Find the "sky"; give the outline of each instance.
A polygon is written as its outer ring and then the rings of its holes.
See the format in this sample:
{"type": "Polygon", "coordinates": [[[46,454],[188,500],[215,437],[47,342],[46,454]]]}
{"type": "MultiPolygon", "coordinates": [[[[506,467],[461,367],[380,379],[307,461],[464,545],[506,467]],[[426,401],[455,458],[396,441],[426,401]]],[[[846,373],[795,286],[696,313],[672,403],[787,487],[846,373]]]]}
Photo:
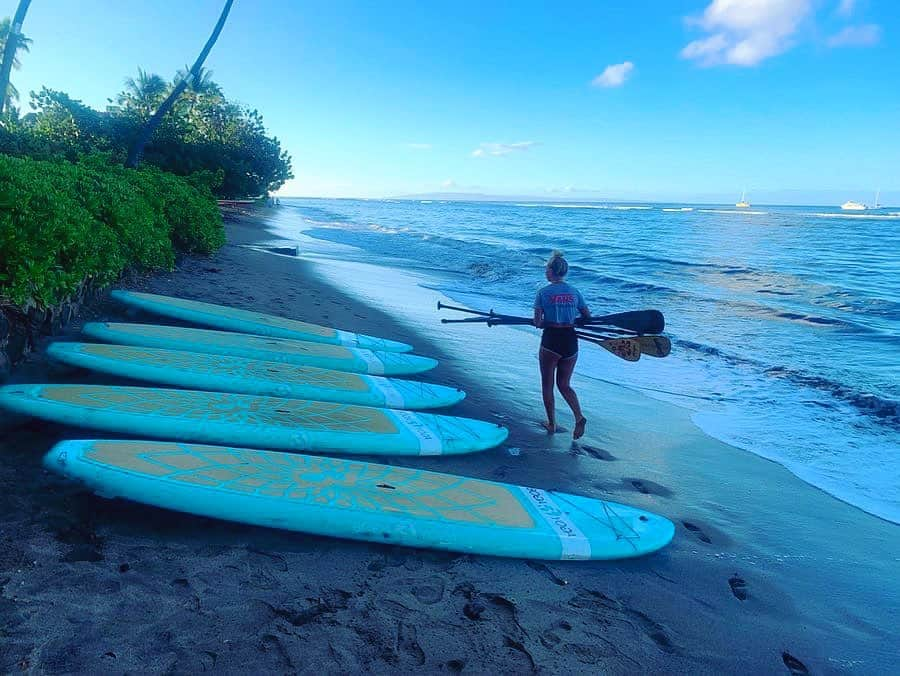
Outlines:
{"type": "MultiPolygon", "coordinates": [[[[295,177],[281,190],[282,195],[364,197],[443,192],[676,201],[730,200],[746,189],[751,201],[825,204],[853,199],[871,203],[880,187],[883,203],[900,204],[900,3],[895,0],[633,0],[560,3],[498,0],[444,3],[398,0],[236,0],[230,17],[206,64],[228,97],[260,110],[270,131],[292,155],[295,177]]],[[[169,77],[195,59],[220,13],[221,0],[33,0],[22,30],[34,41],[13,81],[22,93],[47,85],[101,109],[139,67],[169,77]]],[[[0,17],[13,14],[17,2],[0,0],[0,17]]]]}

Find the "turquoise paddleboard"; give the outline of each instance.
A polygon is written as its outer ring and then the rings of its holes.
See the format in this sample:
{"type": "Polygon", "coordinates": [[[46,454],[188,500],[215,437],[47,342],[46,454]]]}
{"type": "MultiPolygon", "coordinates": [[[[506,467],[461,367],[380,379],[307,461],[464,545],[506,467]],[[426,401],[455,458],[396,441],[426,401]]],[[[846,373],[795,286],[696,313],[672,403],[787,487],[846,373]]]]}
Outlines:
{"type": "Polygon", "coordinates": [[[235,356],[261,360],[320,367],[334,370],[381,375],[412,375],[433,369],[439,362],[428,357],[392,352],[377,352],[358,348],[211,330],[156,325],[117,323],[87,323],[81,331],[89,337],[111,343],[235,356]]]}
{"type": "Polygon", "coordinates": [[[406,343],[345,331],[272,315],[180,298],[122,290],[111,291],[112,298],[131,307],[188,322],[230,331],[337,345],[344,345],[371,350],[391,352],[407,352],[413,349],[406,343]]]}
{"type": "Polygon", "coordinates": [[[461,390],[440,385],[372,376],[318,368],[220,355],[204,354],[185,351],[115,345],[68,342],[55,342],[48,347],[47,354],[54,359],[69,364],[118,376],[195,389],[348,403],[369,406],[408,409],[423,409],[450,406],[462,400],[466,394],[461,390]]]}
{"type": "Polygon", "coordinates": [[[665,547],[674,536],[674,524],[663,517],[618,503],[551,491],[345,459],[164,442],[92,440],[59,442],[45,457],[45,467],[83,483],[102,497],[118,497],[187,513],[257,525],[360,540],[470,553],[549,560],[570,559],[614,559],[641,556],[665,547]]]}
{"type": "Polygon", "coordinates": [[[288,450],[346,454],[406,455],[444,455],[477,452],[497,446],[506,439],[509,430],[495,424],[471,419],[336,403],[216,392],[94,385],[50,385],[9,385],[0,387],[0,406],[16,412],[70,425],[157,438],[288,450]]]}

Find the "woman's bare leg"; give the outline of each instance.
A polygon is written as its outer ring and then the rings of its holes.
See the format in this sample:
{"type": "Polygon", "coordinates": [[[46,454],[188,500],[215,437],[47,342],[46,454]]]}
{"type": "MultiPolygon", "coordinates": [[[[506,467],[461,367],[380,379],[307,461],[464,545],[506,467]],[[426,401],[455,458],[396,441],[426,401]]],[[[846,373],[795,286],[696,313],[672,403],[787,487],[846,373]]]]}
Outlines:
{"type": "Polygon", "coordinates": [[[576,424],[573,433],[573,438],[577,439],[583,436],[586,423],[576,392],[570,385],[570,381],[574,371],[577,360],[577,354],[572,358],[558,361],[556,373],[556,384],[561,394],[571,409],[575,417],[576,424]]]}
{"type": "Polygon", "coordinates": [[[541,348],[539,352],[539,359],[541,376],[542,396],[547,416],[547,422],[543,425],[551,435],[556,431],[554,383],[559,356],[548,350],[541,348]]]}

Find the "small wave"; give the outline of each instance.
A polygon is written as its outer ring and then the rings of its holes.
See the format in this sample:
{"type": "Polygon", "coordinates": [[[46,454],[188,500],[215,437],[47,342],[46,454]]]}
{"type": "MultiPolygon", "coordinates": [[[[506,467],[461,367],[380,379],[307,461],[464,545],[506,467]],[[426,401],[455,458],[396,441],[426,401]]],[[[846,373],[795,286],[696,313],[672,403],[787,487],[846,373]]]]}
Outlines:
{"type": "Polygon", "coordinates": [[[861,412],[872,416],[887,426],[900,428],[900,402],[862,391],[828,378],[803,372],[786,366],[768,365],[759,360],[728,352],[712,345],[681,338],[674,341],[678,348],[692,350],[709,357],[714,357],[734,366],[753,366],[761,369],[764,375],[774,378],[781,378],[817,391],[825,392],[836,399],[851,405],[861,412]]]}
{"type": "Polygon", "coordinates": [[[573,203],[562,204],[540,203],[518,203],[513,206],[528,208],[546,208],[569,209],[608,209],[611,207],[604,205],[573,203]]]}
{"type": "Polygon", "coordinates": [[[783,312],[775,314],[777,317],[794,321],[800,321],[813,324],[824,325],[842,325],[846,323],[839,320],[822,317],[806,315],[789,312],[783,312]]]}
{"type": "Polygon", "coordinates": [[[433,201],[427,200],[420,200],[419,204],[431,204],[432,202],[433,201]]]}
{"type": "Polygon", "coordinates": [[[561,208],[584,209],[609,209],[610,207],[606,205],[580,204],[548,204],[546,205],[542,205],[551,208],[561,208]]]}
{"type": "Polygon", "coordinates": [[[528,204],[523,203],[514,205],[521,207],[538,207],[564,209],[589,209],[612,210],[652,210],[653,206],[635,205],[617,205],[595,204],[573,203],[554,203],[528,204]]]}
{"type": "Polygon", "coordinates": [[[663,208],[662,211],[665,212],[691,212],[695,209],[691,207],[683,207],[681,208],[663,208]]]}
{"type": "Polygon", "coordinates": [[[751,215],[767,215],[769,212],[731,209],[699,209],[698,211],[702,213],[728,214],[751,215]]]}
{"type": "Polygon", "coordinates": [[[792,382],[801,384],[812,389],[826,392],[837,399],[842,400],[852,405],[862,412],[872,415],[890,426],[900,426],[900,402],[865,392],[858,391],[841,383],[823,377],[806,374],[797,370],[781,366],[775,366],[765,370],[767,376],[789,378],[792,382]]]}
{"type": "Polygon", "coordinates": [[[838,213],[809,213],[801,215],[822,218],[856,219],[879,220],[896,220],[900,219],[900,212],[892,212],[885,214],[860,214],[838,213]]]}

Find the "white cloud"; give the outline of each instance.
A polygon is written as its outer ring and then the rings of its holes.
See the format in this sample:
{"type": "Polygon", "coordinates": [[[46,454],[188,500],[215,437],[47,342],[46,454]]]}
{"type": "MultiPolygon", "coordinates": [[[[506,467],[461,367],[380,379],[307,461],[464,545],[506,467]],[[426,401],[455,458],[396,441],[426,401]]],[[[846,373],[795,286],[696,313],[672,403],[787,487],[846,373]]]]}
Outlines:
{"type": "Polygon", "coordinates": [[[514,152],[526,151],[539,143],[532,141],[524,141],[513,143],[482,143],[479,148],[475,149],[471,154],[472,157],[503,156],[510,154],[514,152]]]}
{"type": "Polygon", "coordinates": [[[406,143],[407,147],[411,149],[418,150],[431,150],[433,146],[429,143],[406,143]]]}
{"type": "Polygon", "coordinates": [[[856,0],[840,0],[837,10],[837,14],[841,16],[846,18],[850,17],[853,13],[856,5],[856,0]]]}
{"type": "Polygon", "coordinates": [[[812,9],[811,0],[713,0],[701,16],[688,18],[689,24],[698,26],[710,34],[706,37],[693,41],[681,50],[681,57],[695,60],[704,66],[727,64],[742,66],[753,66],[790,48],[793,36],[812,9]]]}
{"type": "Polygon", "coordinates": [[[458,185],[455,181],[451,179],[447,179],[441,183],[441,187],[444,188],[453,188],[458,187],[458,185]]]}
{"type": "Polygon", "coordinates": [[[848,26],[836,34],[828,38],[827,43],[828,47],[861,47],[877,45],[881,38],[881,26],[874,24],[864,24],[860,25],[848,26]]]}
{"type": "Polygon", "coordinates": [[[623,85],[629,77],[634,69],[634,64],[630,61],[626,61],[622,63],[607,66],[601,74],[595,77],[592,81],[593,86],[606,88],[619,87],[623,85]]]}

